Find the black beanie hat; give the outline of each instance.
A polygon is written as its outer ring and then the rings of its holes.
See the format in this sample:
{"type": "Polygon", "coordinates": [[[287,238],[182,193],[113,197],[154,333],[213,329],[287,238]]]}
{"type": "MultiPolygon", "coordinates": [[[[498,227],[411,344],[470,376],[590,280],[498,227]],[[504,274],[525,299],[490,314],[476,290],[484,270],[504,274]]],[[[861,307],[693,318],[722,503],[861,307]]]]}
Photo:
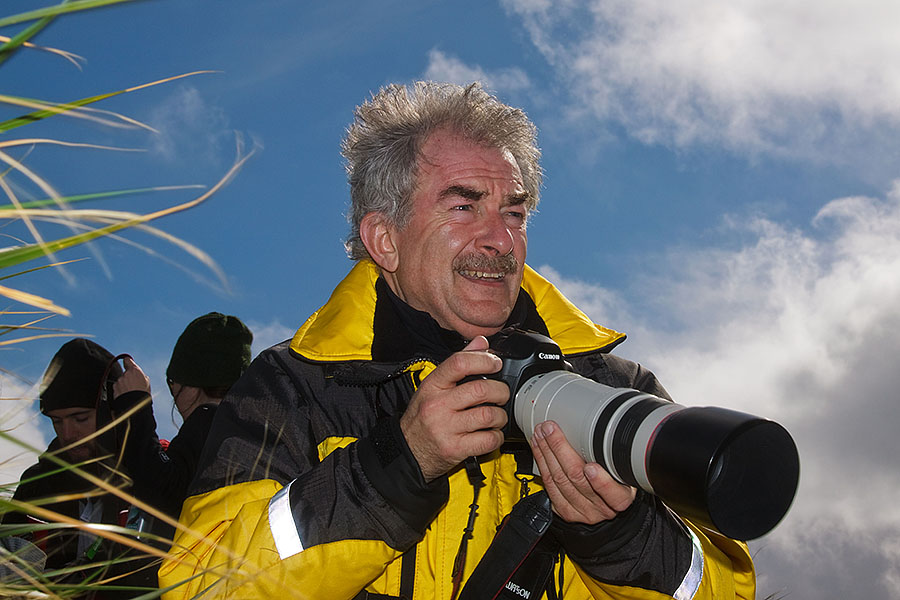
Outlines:
{"type": "MultiPolygon", "coordinates": [[[[107,368],[113,360],[114,356],[104,348],[93,341],[83,338],[75,338],[62,346],[53,357],[43,377],[40,388],[40,411],[45,414],[56,409],[77,407],[96,408],[103,375],[107,368]]],[[[117,362],[111,366],[106,383],[116,380],[123,373],[117,362]]]]}
{"type": "Polygon", "coordinates": [[[168,378],[183,385],[205,388],[214,387],[229,387],[243,374],[250,362],[251,354],[252,332],[238,317],[212,312],[193,320],[183,332],[176,343],[166,374],[168,378]]]}

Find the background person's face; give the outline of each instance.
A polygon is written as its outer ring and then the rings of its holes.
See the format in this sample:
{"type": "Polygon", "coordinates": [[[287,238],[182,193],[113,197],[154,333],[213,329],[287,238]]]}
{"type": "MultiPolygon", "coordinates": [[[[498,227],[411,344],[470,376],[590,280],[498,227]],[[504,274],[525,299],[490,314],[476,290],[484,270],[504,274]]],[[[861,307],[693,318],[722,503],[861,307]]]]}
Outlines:
{"type": "MultiPolygon", "coordinates": [[[[63,447],[73,444],[96,432],[96,409],[81,407],[54,409],[46,413],[51,420],[58,439],[63,447]]],[[[66,451],[66,459],[73,463],[87,460],[95,456],[96,452],[95,439],[87,442],[78,444],[66,451]]]]}
{"type": "Polygon", "coordinates": [[[501,329],[515,304],[521,282],[527,249],[525,193],[519,168],[509,151],[482,147],[446,131],[438,131],[429,136],[422,148],[418,168],[417,186],[412,198],[412,218],[402,230],[391,232],[398,254],[397,269],[384,275],[395,293],[416,309],[428,312],[442,327],[456,331],[468,339],[478,335],[489,335],[501,329]]]}

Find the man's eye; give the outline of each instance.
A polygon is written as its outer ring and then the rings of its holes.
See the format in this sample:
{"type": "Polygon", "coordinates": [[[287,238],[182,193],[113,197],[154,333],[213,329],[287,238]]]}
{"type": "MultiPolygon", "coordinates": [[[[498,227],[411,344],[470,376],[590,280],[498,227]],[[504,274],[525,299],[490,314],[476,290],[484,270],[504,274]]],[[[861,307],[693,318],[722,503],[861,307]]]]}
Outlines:
{"type": "Polygon", "coordinates": [[[465,211],[469,211],[473,208],[471,204],[463,204],[459,205],[455,205],[452,210],[465,211]]]}
{"type": "Polygon", "coordinates": [[[506,214],[506,218],[515,221],[523,223],[527,221],[527,216],[528,216],[527,212],[523,211],[507,211],[506,214]]]}

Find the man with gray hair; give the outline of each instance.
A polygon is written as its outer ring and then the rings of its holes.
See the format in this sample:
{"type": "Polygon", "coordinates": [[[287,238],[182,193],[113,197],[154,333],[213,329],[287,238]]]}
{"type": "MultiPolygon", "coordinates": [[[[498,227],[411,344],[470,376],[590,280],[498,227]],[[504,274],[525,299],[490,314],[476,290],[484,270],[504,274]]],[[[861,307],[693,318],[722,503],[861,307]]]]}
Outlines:
{"type": "Polygon", "coordinates": [[[525,263],[528,219],[538,203],[541,178],[535,128],[522,111],[500,102],[479,87],[419,82],[409,86],[390,85],[358,108],[343,144],[351,189],[349,254],[357,263],[327,301],[289,340],[262,353],[221,405],[181,519],[186,528],[160,572],[161,584],[175,587],[166,597],[190,598],[200,592],[216,597],[403,598],[753,598],[755,577],[746,546],[680,520],[655,497],[616,482],[598,463],[585,463],[553,421],[536,425],[531,446],[505,439],[507,384],[487,377],[501,369],[502,360],[489,351],[489,341],[510,326],[552,337],[577,372],[605,384],[667,396],[652,372],[609,353],[625,336],[593,323],[525,263]],[[521,517],[521,506],[535,506],[546,501],[549,526],[523,544],[509,541],[509,530],[523,531],[536,521],[521,517]]]}

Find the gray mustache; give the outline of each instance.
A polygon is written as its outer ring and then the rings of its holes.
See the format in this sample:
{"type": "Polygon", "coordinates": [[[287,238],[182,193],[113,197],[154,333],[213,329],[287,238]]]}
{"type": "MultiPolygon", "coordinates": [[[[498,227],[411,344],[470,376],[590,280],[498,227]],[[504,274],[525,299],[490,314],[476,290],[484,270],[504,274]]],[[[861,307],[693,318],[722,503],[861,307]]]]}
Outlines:
{"type": "Polygon", "coordinates": [[[473,253],[457,258],[453,264],[454,271],[467,270],[489,272],[497,272],[505,274],[514,273],[518,270],[518,262],[515,256],[511,253],[504,256],[496,257],[488,256],[478,253],[473,253]]]}

